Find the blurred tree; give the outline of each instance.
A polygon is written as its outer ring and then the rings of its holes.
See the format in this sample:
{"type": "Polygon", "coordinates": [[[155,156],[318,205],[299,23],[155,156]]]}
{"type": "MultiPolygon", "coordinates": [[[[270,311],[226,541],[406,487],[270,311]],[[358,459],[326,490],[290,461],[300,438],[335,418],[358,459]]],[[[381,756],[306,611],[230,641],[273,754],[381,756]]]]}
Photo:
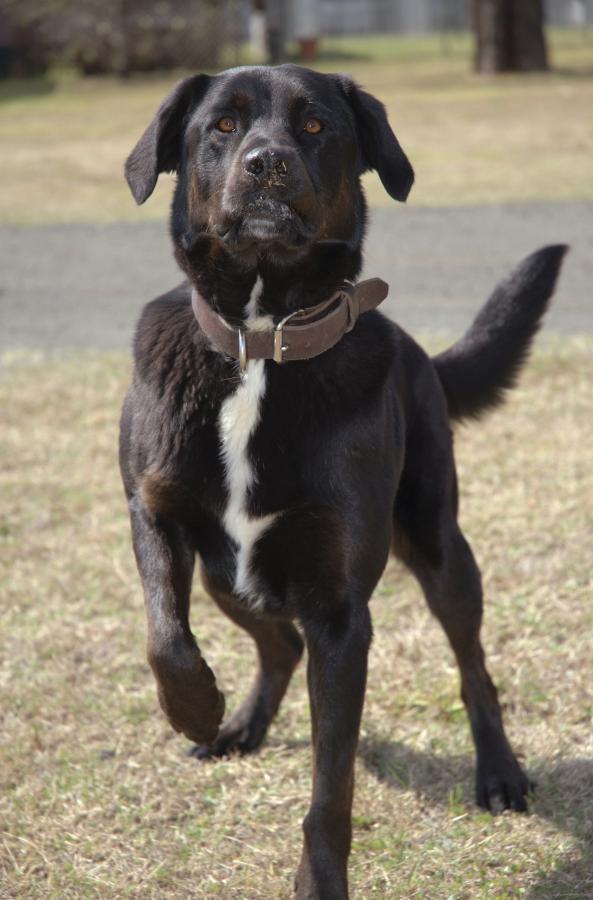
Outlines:
{"type": "Polygon", "coordinates": [[[289,4],[292,0],[254,0],[254,3],[260,3],[266,14],[267,40],[267,61],[272,64],[277,64],[284,58],[289,14],[289,4]]]}
{"type": "Polygon", "coordinates": [[[48,55],[46,49],[40,41],[35,22],[30,15],[19,15],[14,4],[9,0],[2,0],[0,11],[0,77],[6,77],[15,76],[20,77],[40,75],[46,71],[48,64],[48,55]]]}
{"type": "Polygon", "coordinates": [[[547,70],[548,66],[546,42],[543,25],[544,19],[543,0],[472,0],[473,23],[476,41],[474,66],[476,71],[486,73],[540,71],[547,70]]]}
{"type": "Polygon", "coordinates": [[[229,4],[226,0],[43,0],[2,0],[3,7],[17,31],[27,36],[22,48],[28,58],[38,59],[43,66],[48,63],[73,65],[86,74],[110,73],[125,76],[135,71],[178,68],[205,68],[217,66],[231,23],[226,15],[229,4]]]}

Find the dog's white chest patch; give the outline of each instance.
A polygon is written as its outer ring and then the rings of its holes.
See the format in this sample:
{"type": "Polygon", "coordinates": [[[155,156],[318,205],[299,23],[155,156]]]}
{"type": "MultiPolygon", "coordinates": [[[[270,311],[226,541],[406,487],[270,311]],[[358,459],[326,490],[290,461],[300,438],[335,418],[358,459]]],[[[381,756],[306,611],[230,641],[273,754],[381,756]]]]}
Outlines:
{"type": "MultiPolygon", "coordinates": [[[[251,558],[253,547],[259,538],[275,519],[275,514],[259,517],[251,517],[247,511],[247,499],[249,491],[255,483],[256,475],[248,452],[250,440],[260,420],[261,404],[266,388],[265,360],[251,360],[247,363],[246,374],[233,394],[222,403],[219,416],[219,434],[228,498],[223,520],[225,530],[237,545],[235,583],[234,590],[255,609],[264,602],[257,592],[254,576],[251,570],[251,558]]],[[[259,278],[250,299],[248,323],[250,328],[269,327],[269,317],[255,317],[255,305],[261,289],[259,278]]]]}

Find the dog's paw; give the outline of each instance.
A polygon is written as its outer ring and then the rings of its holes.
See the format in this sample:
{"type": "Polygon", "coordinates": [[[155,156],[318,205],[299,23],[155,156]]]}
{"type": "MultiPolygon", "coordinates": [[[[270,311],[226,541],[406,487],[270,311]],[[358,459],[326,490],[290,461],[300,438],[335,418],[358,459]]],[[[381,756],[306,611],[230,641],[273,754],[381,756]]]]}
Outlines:
{"type": "Polygon", "coordinates": [[[508,809],[518,812],[526,812],[528,807],[527,801],[529,793],[533,791],[535,786],[528,778],[514,757],[497,764],[491,762],[478,768],[476,780],[476,803],[482,808],[496,815],[508,809]]]}
{"type": "Polygon", "coordinates": [[[200,759],[219,758],[235,754],[244,755],[254,752],[260,747],[266,734],[269,722],[261,716],[253,715],[246,717],[239,711],[223,724],[214,740],[209,743],[200,743],[189,750],[188,755],[200,759]]]}
{"type": "Polygon", "coordinates": [[[218,690],[214,674],[196,648],[192,648],[192,657],[189,666],[187,656],[182,662],[178,656],[179,664],[169,661],[167,666],[152,666],[157,679],[159,703],[174,730],[184,734],[188,739],[197,743],[207,743],[215,740],[224,714],[225,702],[223,693],[218,690]]]}

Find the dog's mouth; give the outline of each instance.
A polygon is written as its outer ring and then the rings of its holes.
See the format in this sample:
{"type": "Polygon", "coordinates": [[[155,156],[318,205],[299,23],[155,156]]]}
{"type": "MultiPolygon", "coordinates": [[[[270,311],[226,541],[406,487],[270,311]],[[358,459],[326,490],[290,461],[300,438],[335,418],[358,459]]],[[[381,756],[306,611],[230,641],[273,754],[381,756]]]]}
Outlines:
{"type": "Polygon", "coordinates": [[[232,252],[243,254],[274,252],[294,253],[299,251],[313,243],[318,233],[318,227],[307,221],[291,206],[282,200],[260,197],[240,211],[228,214],[214,230],[232,252]]]}

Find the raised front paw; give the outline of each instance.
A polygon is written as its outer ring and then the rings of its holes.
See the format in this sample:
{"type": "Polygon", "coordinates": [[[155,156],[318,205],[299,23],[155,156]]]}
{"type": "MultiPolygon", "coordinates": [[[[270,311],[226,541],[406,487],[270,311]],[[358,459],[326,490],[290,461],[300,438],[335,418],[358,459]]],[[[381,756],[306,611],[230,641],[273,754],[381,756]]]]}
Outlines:
{"type": "Polygon", "coordinates": [[[158,694],[160,705],[174,730],[184,734],[188,739],[197,743],[205,743],[213,741],[216,737],[224,714],[225,704],[224,695],[217,689],[215,676],[195,645],[170,644],[165,651],[149,653],[149,660],[157,681],[158,694]]]}

